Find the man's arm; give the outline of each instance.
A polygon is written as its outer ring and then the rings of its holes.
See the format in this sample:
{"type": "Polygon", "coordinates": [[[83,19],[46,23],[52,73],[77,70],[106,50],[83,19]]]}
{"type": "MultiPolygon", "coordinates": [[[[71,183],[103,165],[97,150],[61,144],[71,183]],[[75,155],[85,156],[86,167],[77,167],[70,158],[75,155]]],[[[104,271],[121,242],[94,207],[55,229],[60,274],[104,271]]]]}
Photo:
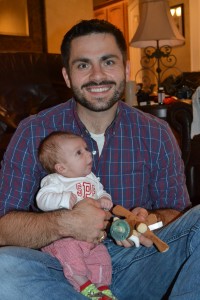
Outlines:
{"type": "Polygon", "coordinates": [[[110,217],[110,213],[102,211],[97,201],[90,199],[79,201],[72,211],[70,211],[65,209],[52,212],[39,213],[31,212],[21,212],[17,211],[8,213],[0,219],[0,245],[3,246],[9,245],[22,246],[32,248],[40,248],[58,239],[69,236],[79,240],[84,240],[90,242],[95,242],[97,243],[102,231],[107,226],[107,221],[110,217]]]}

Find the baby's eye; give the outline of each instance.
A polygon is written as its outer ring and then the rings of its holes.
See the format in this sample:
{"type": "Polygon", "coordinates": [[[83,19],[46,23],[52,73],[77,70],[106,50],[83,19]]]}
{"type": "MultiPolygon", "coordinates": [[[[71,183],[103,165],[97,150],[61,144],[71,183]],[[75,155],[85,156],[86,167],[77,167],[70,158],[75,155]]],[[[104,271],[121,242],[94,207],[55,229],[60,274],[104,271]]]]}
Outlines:
{"type": "Polygon", "coordinates": [[[88,148],[89,147],[85,147],[85,150],[89,152],[90,152],[88,148]]]}
{"type": "Polygon", "coordinates": [[[77,152],[77,155],[81,155],[81,151],[79,149],[77,152]]]}

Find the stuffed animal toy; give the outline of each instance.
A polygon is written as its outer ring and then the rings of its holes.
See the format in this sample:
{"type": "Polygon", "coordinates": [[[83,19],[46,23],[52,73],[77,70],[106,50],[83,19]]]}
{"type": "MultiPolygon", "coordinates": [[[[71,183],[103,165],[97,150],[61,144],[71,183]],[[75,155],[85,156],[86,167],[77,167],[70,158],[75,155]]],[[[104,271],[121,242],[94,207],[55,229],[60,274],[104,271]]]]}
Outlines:
{"type": "Polygon", "coordinates": [[[132,240],[138,248],[140,244],[139,241],[139,237],[141,234],[148,238],[152,240],[153,243],[160,252],[166,252],[169,248],[169,246],[155,235],[151,230],[157,228],[162,227],[162,222],[158,222],[157,218],[155,214],[149,214],[147,218],[147,222],[141,222],[139,218],[130,211],[119,205],[113,207],[112,212],[115,216],[113,220],[112,224],[110,228],[110,233],[112,237],[116,240],[121,241],[125,239],[132,240]],[[123,217],[125,219],[119,219],[123,217]],[[155,226],[155,224],[158,225],[159,226],[155,226]]]}

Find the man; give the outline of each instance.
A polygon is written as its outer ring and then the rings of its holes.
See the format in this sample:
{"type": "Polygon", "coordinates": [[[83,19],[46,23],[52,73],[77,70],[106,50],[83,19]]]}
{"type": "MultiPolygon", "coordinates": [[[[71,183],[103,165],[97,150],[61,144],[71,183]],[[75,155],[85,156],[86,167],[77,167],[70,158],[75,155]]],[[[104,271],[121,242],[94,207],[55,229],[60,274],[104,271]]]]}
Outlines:
{"type": "Polygon", "coordinates": [[[143,246],[136,248],[127,241],[113,243],[109,238],[104,241],[112,258],[113,274],[111,289],[120,300],[141,299],[161,299],[169,294],[171,299],[197,299],[199,294],[200,242],[200,207],[195,207],[173,222],[180,212],[190,205],[185,183],[183,162],[176,142],[167,124],[156,118],[129,107],[121,101],[124,89],[126,77],[129,72],[126,62],[126,45],[121,32],[112,25],[104,21],[92,20],[79,22],[64,37],[61,48],[64,66],[63,75],[67,85],[73,89],[74,98],[61,105],[44,111],[23,121],[18,128],[7,150],[1,171],[0,210],[1,214],[0,225],[0,245],[5,246],[0,249],[0,299],[86,299],[78,293],[65,281],[60,263],[55,259],[37,250],[60,238],[71,236],[76,239],[98,243],[102,238],[104,230],[110,217],[109,213],[102,212],[93,199],[82,200],[71,212],[65,209],[45,213],[39,212],[35,204],[35,195],[39,188],[39,181],[46,175],[37,158],[37,149],[42,139],[54,130],[71,131],[84,137],[94,156],[93,172],[99,177],[107,192],[111,194],[114,203],[130,209],[144,221],[147,216],[146,209],[155,211],[165,224],[171,223],[155,232],[159,237],[169,244],[170,248],[166,253],[159,253],[148,239],[141,235],[140,241],[143,246]]]}

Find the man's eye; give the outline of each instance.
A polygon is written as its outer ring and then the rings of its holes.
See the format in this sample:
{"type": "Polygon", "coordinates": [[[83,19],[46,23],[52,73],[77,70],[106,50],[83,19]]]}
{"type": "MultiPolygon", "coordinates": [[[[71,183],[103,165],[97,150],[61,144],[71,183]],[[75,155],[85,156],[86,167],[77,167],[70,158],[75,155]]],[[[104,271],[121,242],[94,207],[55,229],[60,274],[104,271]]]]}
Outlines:
{"type": "Polygon", "coordinates": [[[78,69],[87,69],[88,68],[88,64],[84,63],[82,63],[78,65],[78,69]]]}
{"type": "Polygon", "coordinates": [[[105,65],[111,66],[112,65],[115,63],[113,60],[107,60],[106,62],[105,60],[105,65]]]}

